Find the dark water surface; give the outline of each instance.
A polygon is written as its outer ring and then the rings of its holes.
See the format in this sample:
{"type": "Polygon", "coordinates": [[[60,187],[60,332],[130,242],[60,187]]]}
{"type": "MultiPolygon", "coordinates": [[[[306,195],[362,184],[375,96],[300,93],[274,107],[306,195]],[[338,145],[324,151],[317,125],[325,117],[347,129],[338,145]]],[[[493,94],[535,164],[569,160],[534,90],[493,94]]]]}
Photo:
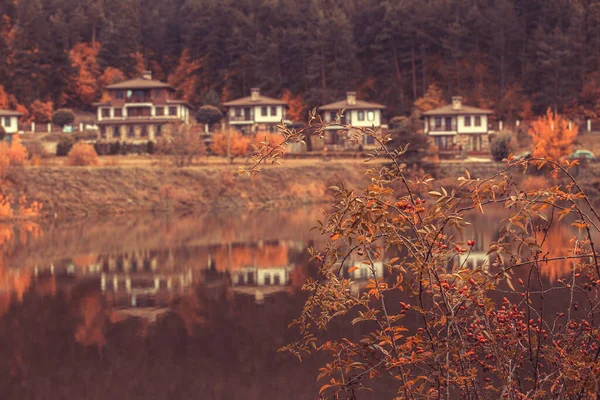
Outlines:
{"type": "MultiPolygon", "coordinates": [[[[288,323],[298,315],[305,299],[300,289],[306,278],[315,274],[316,267],[308,263],[307,246],[323,247],[326,241],[316,232],[308,232],[319,215],[319,209],[302,209],[293,211],[213,216],[149,216],[138,218],[118,218],[42,226],[34,224],[0,225],[0,399],[315,399],[322,383],[315,380],[323,360],[319,355],[301,362],[275,350],[296,338],[294,330],[287,329],[288,323]]],[[[474,226],[484,227],[466,235],[478,241],[469,263],[475,266],[485,262],[486,247],[496,238],[501,213],[475,216],[474,226]]],[[[548,238],[553,249],[566,246],[572,234],[569,230],[557,230],[548,238]]],[[[362,393],[360,399],[393,398],[394,388],[383,386],[373,393],[362,393]]],[[[549,282],[567,273],[570,267],[558,265],[541,272],[549,282]]],[[[358,336],[356,329],[334,325],[331,333],[337,336],[358,336]]],[[[360,291],[368,275],[355,270],[355,290],[360,291]]]]}

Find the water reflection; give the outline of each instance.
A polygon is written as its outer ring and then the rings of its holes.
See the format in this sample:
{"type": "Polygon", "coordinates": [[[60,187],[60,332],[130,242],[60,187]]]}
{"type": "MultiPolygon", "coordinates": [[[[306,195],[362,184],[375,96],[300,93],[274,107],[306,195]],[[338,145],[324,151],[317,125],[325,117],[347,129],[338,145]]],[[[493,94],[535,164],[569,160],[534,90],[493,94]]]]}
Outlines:
{"type": "MultiPolygon", "coordinates": [[[[309,263],[307,246],[324,247],[324,238],[309,230],[320,215],[317,209],[248,215],[123,218],[109,221],[87,221],[43,227],[33,224],[0,227],[0,393],[7,399],[121,398],[292,399],[315,398],[321,383],[314,381],[322,360],[317,356],[299,364],[296,360],[276,353],[276,349],[295,339],[294,332],[286,330],[288,323],[298,315],[306,296],[299,290],[309,276],[315,276],[316,266],[309,263]]],[[[487,252],[490,243],[498,239],[500,222],[507,212],[499,208],[470,216],[472,225],[463,232],[461,239],[477,241],[469,256],[463,254],[455,261],[473,268],[489,268],[491,260],[487,252]]],[[[362,293],[372,275],[371,269],[358,259],[350,259],[343,274],[354,279],[352,294],[362,293]]],[[[565,225],[549,231],[545,247],[554,254],[563,253],[576,231],[565,225]]],[[[565,262],[542,265],[543,277],[551,281],[569,273],[572,266],[565,262]]],[[[330,332],[331,336],[359,337],[361,328],[334,324],[330,332]]],[[[389,398],[395,390],[384,383],[373,393],[365,393],[364,398],[389,398]]],[[[373,265],[378,278],[388,273],[382,262],[373,265]]],[[[515,271],[516,276],[524,276],[527,271],[515,271]]]]}

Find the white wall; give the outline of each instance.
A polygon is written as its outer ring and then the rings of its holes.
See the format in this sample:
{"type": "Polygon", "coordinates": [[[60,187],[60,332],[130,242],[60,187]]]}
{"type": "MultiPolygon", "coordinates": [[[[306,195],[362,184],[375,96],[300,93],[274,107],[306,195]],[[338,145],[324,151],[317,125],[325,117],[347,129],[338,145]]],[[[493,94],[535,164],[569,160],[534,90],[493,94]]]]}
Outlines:
{"type": "Polygon", "coordinates": [[[488,115],[480,115],[481,119],[481,126],[475,126],[475,119],[476,115],[470,115],[471,119],[471,126],[465,126],[465,115],[459,115],[458,118],[458,126],[457,124],[458,133],[481,133],[488,132],[488,115]]]}
{"type": "Polygon", "coordinates": [[[381,125],[381,110],[350,110],[345,112],[348,114],[348,112],[352,126],[357,127],[370,127],[374,126],[377,127],[381,125]],[[364,120],[360,122],[358,116],[359,112],[364,112],[364,120]],[[369,121],[369,112],[373,112],[373,119],[369,121]]]}
{"type": "Polygon", "coordinates": [[[14,116],[2,116],[1,119],[0,123],[5,130],[6,133],[11,133],[9,134],[16,133],[18,130],[18,117],[14,116]]]}
{"type": "Polygon", "coordinates": [[[262,116],[262,110],[261,112],[263,106],[254,106],[254,121],[257,123],[279,123],[284,117],[284,107],[280,105],[274,106],[276,109],[276,115],[271,115],[271,106],[265,106],[267,109],[267,116],[262,116]]]}

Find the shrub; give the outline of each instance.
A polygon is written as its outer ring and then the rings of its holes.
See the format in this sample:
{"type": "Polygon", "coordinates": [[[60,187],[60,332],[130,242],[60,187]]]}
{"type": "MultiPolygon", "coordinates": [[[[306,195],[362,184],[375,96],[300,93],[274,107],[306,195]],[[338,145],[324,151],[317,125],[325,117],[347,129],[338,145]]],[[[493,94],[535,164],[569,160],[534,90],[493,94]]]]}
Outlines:
{"type": "Polygon", "coordinates": [[[35,122],[40,123],[46,123],[51,122],[53,105],[52,101],[44,102],[40,100],[36,100],[31,104],[30,109],[31,117],[35,122]]]}
{"type": "Polygon", "coordinates": [[[9,164],[12,166],[24,166],[28,158],[28,153],[26,147],[22,143],[18,134],[17,134],[12,137],[10,146],[8,150],[9,164]]]}
{"type": "Polygon", "coordinates": [[[56,111],[55,111],[52,116],[52,123],[60,126],[61,127],[65,127],[63,126],[71,124],[75,121],[75,116],[72,110],[68,109],[60,109],[56,111]]]}
{"type": "Polygon", "coordinates": [[[30,160],[34,158],[42,159],[49,158],[50,156],[43,144],[43,143],[37,141],[33,142],[29,142],[23,143],[29,155],[30,160]]]}
{"type": "Polygon", "coordinates": [[[82,142],[77,142],[68,153],[67,165],[76,166],[92,166],[99,165],[99,161],[98,156],[93,146],[82,142]]]}
{"type": "Polygon", "coordinates": [[[56,151],[56,155],[59,156],[67,156],[71,149],[75,143],[74,138],[70,135],[64,134],[59,137],[59,141],[57,144],[56,151]]]}
{"type": "Polygon", "coordinates": [[[511,132],[501,132],[493,138],[491,143],[490,150],[492,156],[495,161],[501,161],[509,156],[509,154],[513,152],[514,148],[514,138],[511,132]]]}
{"type": "Polygon", "coordinates": [[[218,133],[214,135],[214,140],[211,146],[212,151],[216,154],[225,157],[228,155],[228,141],[229,143],[229,162],[232,162],[234,158],[248,155],[250,148],[250,139],[239,132],[238,131],[230,130],[231,131],[218,133]]]}
{"type": "Polygon", "coordinates": [[[157,143],[157,149],[159,153],[171,156],[173,162],[177,167],[189,166],[195,158],[206,154],[206,148],[201,138],[190,129],[189,125],[183,124],[179,124],[169,131],[172,131],[160,139],[157,143]]]}

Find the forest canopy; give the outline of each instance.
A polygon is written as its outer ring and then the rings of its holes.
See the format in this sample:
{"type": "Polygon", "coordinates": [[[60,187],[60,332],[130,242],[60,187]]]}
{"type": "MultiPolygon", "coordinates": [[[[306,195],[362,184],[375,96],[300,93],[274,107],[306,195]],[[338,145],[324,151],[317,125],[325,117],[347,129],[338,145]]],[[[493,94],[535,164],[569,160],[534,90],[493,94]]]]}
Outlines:
{"type": "Polygon", "coordinates": [[[435,83],[446,99],[460,93],[470,105],[493,108],[499,117],[508,120],[544,113],[548,107],[571,117],[597,117],[600,110],[600,0],[182,0],[0,0],[0,107],[31,109],[32,102],[52,103],[54,110],[63,107],[91,109],[91,103],[100,99],[105,84],[137,75],[149,68],[157,79],[167,80],[177,88],[178,94],[197,107],[216,94],[224,101],[248,95],[250,87],[258,86],[268,96],[280,97],[290,92],[310,107],[340,99],[347,90],[356,90],[361,98],[386,104],[388,117],[410,113],[414,103],[435,83]]]}

